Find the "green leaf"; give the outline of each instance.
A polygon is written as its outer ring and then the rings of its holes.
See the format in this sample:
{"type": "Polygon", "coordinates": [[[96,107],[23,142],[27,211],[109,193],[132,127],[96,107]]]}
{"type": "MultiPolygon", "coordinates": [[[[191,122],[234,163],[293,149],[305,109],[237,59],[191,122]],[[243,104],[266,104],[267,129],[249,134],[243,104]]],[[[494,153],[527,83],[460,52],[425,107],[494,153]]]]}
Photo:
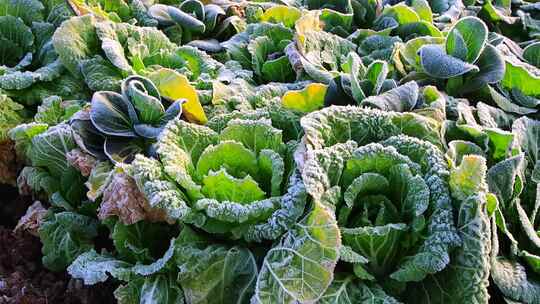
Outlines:
{"type": "Polygon", "coordinates": [[[384,275],[391,271],[393,264],[384,262],[395,260],[396,256],[399,252],[399,241],[406,235],[408,228],[406,224],[400,223],[390,224],[382,226],[347,228],[340,228],[344,243],[350,246],[369,260],[368,266],[372,275],[379,276],[384,275]],[[379,250],[372,250],[376,248],[379,250]]]}
{"type": "Polygon", "coordinates": [[[348,208],[352,209],[354,205],[355,200],[370,193],[383,193],[389,190],[390,185],[388,179],[382,175],[376,173],[368,172],[362,174],[356,178],[354,180],[347,189],[344,194],[344,200],[348,208]]]}
{"type": "Polygon", "coordinates": [[[220,201],[229,201],[244,204],[263,199],[266,195],[264,191],[260,189],[256,181],[249,175],[240,179],[230,175],[224,170],[222,169],[217,172],[211,171],[202,179],[203,185],[201,192],[207,197],[219,200],[220,201]]]}
{"type": "Polygon", "coordinates": [[[130,102],[134,109],[137,113],[138,123],[154,125],[158,123],[165,113],[165,109],[161,102],[161,97],[156,86],[149,79],[139,76],[130,76],[123,81],[121,88],[124,99],[130,102]]]}
{"type": "Polygon", "coordinates": [[[342,304],[365,303],[374,303],[397,304],[401,302],[384,292],[384,290],[375,284],[370,284],[366,282],[361,282],[354,279],[353,277],[349,276],[350,277],[336,278],[329,287],[319,302],[322,304],[342,304]]]}
{"type": "Polygon", "coordinates": [[[179,270],[178,276],[178,280],[184,292],[187,303],[243,303],[248,301],[253,291],[257,274],[257,267],[255,259],[253,255],[248,249],[240,247],[228,247],[221,245],[195,246],[188,244],[177,247],[175,255],[175,261],[179,270]]]}
{"type": "Polygon", "coordinates": [[[483,21],[475,17],[465,17],[458,20],[449,32],[446,43],[446,50],[447,54],[454,56],[470,64],[474,64],[480,56],[486,44],[487,40],[488,31],[487,27],[483,21]],[[464,49],[466,53],[461,56],[455,56],[459,53],[460,55],[464,49]]]}
{"type": "Polygon", "coordinates": [[[192,31],[196,33],[203,33],[205,30],[205,24],[189,13],[185,12],[178,8],[171,6],[160,4],[155,4],[150,7],[148,11],[149,15],[158,20],[158,22],[164,25],[177,24],[185,28],[189,31],[192,31]]]}
{"type": "Polygon", "coordinates": [[[134,111],[131,104],[118,93],[106,91],[95,92],[92,98],[90,117],[94,126],[102,132],[109,135],[127,137],[136,137],[133,128],[133,122],[128,115],[129,115],[130,111],[134,111]]]}
{"type": "Polygon", "coordinates": [[[200,197],[200,187],[195,183],[190,175],[195,171],[195,165],[199,160],[201,155],[206,148],[218,142],[218,134],[211,129],[206,127],[188,123],[179,119],[174,119],[168,125],[161,134],[160,139],[157,145],[157,149],[164,168],[164,172],[173,178],[180,185],[187,190],[188,195],[195,197],[200,197]]]}
{"type": "Polygon", "coordinates": [[[418,301],[434,303],[487,303],[490,297],[488,293],[489,278],[491,267],[490,255],[491,243],[490,233],[491,227],[486,208],[486,198],[484,192],[474,194],[462,201],[458,207],[458,231],[463,244],[453,252],[451,263],[446,269],[422,282],[416,287],[411,289],[411,293],[406,297],[410,301],[418,301]]]}
{"type": "Polygon", "coordinates": [[[401,25],[420,21],[419,15],[410,7],[403,3],[400,3],[393,6],[385,7],[382,13],[383,16],[388,16],[394,18],[400,26],[401,25]]]}
{"type": "Polygon", "coordinates": [[[530,64],[538,68],[540,67],[540,43],[536,42],[529,45],[523,50],[523,58],[530,64]]]}
{"type": "Polygon", "coordinates": [[[171,237],[170,228],[166,224],[141,221],[131,225],[124,225],[121,221],[117,221],[112,231],[111,236],[119,257],[123,260],[132,263],[151,263],[155,257],[162,253],[163,245],[168,243],[171,237]]]}
{"type": "Polygon", "coordinates": [[[402,49],[400,49],[400,53],[403,58],[407,64],[417,69],[421,69],[421,59],[418,55],[418,51],[425,45],[442,45],[445,39],[438,37],[417,37],[407,41],[402,49]]]}
{"type": "Polygon", "coordinates": [[[324,293],[333,279],[333,272],[339,256],[339,249],[341,245],[338,228],[334,219],[329,210],[321,205],[316,203],[313,210],[299,223],[294,226],[267,254],[265,258],[257,280],[255,295],[253,299],[254,303],[292,303],[296,301],[304,302],[309,301],[317,301],[324,293]]]}
{"type": "Polygon", "coordinates": [[[389,71],[388,68],[388,64],[384,61],[375,60],[368,66],[366,71],[365,78],[371,83],[372,87],[372,91],[374,95],[379,94],[384,81],[387,77],[389,71]]]}
{"type": "Polygon", "coordinates": [[[433,22],[433,16],[429,1],[423,0],[412,0],[411,5],[414,10],[419,16],[422,20],[429,22],[433,22]]]}
{"type": "Polygon", "coordinates": [[[81,60],[80,65],[81,72],[89,88],[94,91],[118,91],[120,88],[120,84],[124,76],[119,71],[107,61],[100,56],[96,56],[92,58],[81,60]]]}
{"type": "Polygon", "coordinates": [[[92,239],[97,236],[97,229],[98,223],[95,219],[75,213],[69,212],[63,212],[55,214],[52,212],[45,216],[43,224],[40,226],[39,231],[40,238],[43,244],[42,250],[43,256],[42,260],[45,267],[54,271],[62,271],[81,254],[93,248],[93,244],[92,239]]]}
{"type": "Polygon", "coordinates": [[[72,277],[83,280],[86,285],[93,285],[100,282],[105,282],[108,278],[108,273],[116,277],[121,275],[122,271],[130,266],[130,264],[116,259],[110,256],[100,255],[93,249],[78,256],[76,260],[68,267],[67,271],[72,277]]]}
{"type": "Polygon", "coordinates": [[[493,260],[491,275],[495,283],[505,296],[518,302],[533,303],[540,301],[540,283],[532,278],[529,277],[524,266],[515,261],[513,261],[503,257],[495,257],[493,260]]]}
{"type": "Polygon", "coordinates": [[[282,56],[278,58],[271,60],[267,60],[262,64],[261,73],[264,80],[268,82],[287,82],[293,80],[295,75],[287,56],[282,56]]]}
{"type": "Polygon", "coordinates": [[[12,67],[16,66],[23,57],[30,51],[34,43],[34,37],[30,28],[20,19],[10,15],[6,16],[0,16],[0,40],[2,43],[0,46],[0,64],[12,67]]]}
{"type": "Polygon", "coordinates": [[[501,80],[501,84],[504,88],[509,89],[517,88],[526,95],[531,96],[540,96],[540,74],[535,67],[519,61],[516,59],[512,59],[506,56],[506,60],[505,73],[503,79],[501,80]]]}
{"type": "Polygon", "coordinates": [[[333,79],[335,75],[340,69],[342,62],[345,62],[347,56],[350,52],[355,50],[355,45],[351,42],[335,35],[321,31],[308,31],[298,38],[297,47],[299,52],[302,56],[301,60],[303,69],[308,75],[313,80],[327,84],[333,79]]]}
{"type": "Polygon", "coordinates": [[[222,168],[226,169],[228,173],[235,177],[241,178],[247,175],[254,177],[258,177],[258,171],[256,154],[244,147],[241,143],[234,141],[223,141],[216,145],[207,147],[203,152],[197,163],[197,173],[200,177],[207,175],[210,170],[217,171],[222,168]]]}
{"type": "Polygon", "coordinates": [[[245,147],[253,151],[258,155],[261,150],[266,149],[272,150],[277,152],[281,152],[283,148],[283,144],[282,131],[272,126],[269,121],[262,120],[243,120],[237,119],[229,122],[227,127],[224,128],[219,136],[221,142],[229,140],[242,143],[245,147]]]}
{"type": "Polygon", "coordinates": [[[64,123],[50,128],[46,131],[32,137],[31,144],[27,153],[28,156],[31,161],[33,166],[38,166],[46,168],[55,177],[60,178],[69,166],[65,154],[76,147],[76,144],[70,127],[64,123]]]}
{"type": "Polygon", "coordinates": [[[98,53],[100,48],[99,42],[95,30],[96,19],[91,15],[87,15],[80,17],[75,17],[70,19],[65,22],[56,30],[52,40],[56,52],[57,52],[60,59],[66,68],[75,75],[79,75],[79,60],[88,59],[98,53]]]}
{"type": "Polygon", "coordinates": [[[387,111],[404,112],[413,110],[417,103],[419,91],[417,83],[414,80],[405,84],[385,92],[377,96],[371,96],[365,99],[361,103],[361,105],[387,111]]]}
{"type": "Polygon", "coordinates": [[[131,304],[135,303],[144,304],[160,303],[167,304],[184,304],[184,295],[176,280],[175,276],[170,274],[159,274],[145,277],[139,277],[130,281],[126,284],[121,286],[115,290],[114,295],[119,304],[131,304]]]}
{"type": "MultiPolygon", "coordinates": [[[[180,219],[188,216],[191,210],[186,204],[186,197],[173,182],[168,181],[164,176],[163,169],[158,161],[154,159],[145,157],[140,154],[136,154],[132,163],[133,176],[140,191],[143,192],[151,207],[162,209],[166,214],[168,218],[175,219],[180,219]]],[[[200,187],[196,187],[194,191],[200,194],[200,187]]],[[[191,182],[190,186],[193,186],[193,181],[189,179],[186,183],[191,182]]],[[[179,179],[176,175],[172,177],[179,179]]]]}
{"type": "Polygon", "coordinates": [[[524,115],[535,113],[537,109],[526,108],[528,107],[523,107],[517,104],[508,96],[503,95],[495,89],[490,86],[488,86],[489,93],[494,103],[500,108],[504,111],[517,114],[524,115]]]}
{"type": "Polygon", "coordinates": [[[35,0],[5,0],[0,3],[0,15],[5,16],[7,15],[16,17],[21,18],[24,23],[30,26],[34,22],[43,21],[44,17],[44,13],[45,7],[41,1],[35,0]]]}
{"type": "Polygon", "coordinates": [[[496,83],[503,79],[505,72],[505,65],[504,60],[500,53],[496,48],[489,44],[484,49],[476,63],[479,69],[479,72],[474,74],[467,78],[461,91],[470,92],[482,88],[484,85],[496,83]]]}
{"type": "Polygon", "coordinates": [[[260,169],[260,173],[263,179],[265,185],[271,185],[264,190],[272,196],[277,196],[281,193],[281,189],[282,183],[284,179],[285,169],[285,164],[283,158],[276,152],[272,150],[262,149],[259,155],[258,161],[258,165],[260,169]]]}
{"type": "Polygon", "coordinates": [[[419,49],[419,53],[421,65],[424,71],[430,76],[436,78],[441,78],[446,79],[462,75],[469,72],[478,72],[479,68],[475,65],[466,62],[454,57],[447,55],[442,47],[438,45],[425,45],[419,49]]]}
{"type": "Polygon", "coordinates": [[[524,154],[520,154],[504,160],[491,167],[488,172],[487,179],[490,192],[496,195],[501,206],[501,210],[505,210],[511,204],[512,200],[520,195],[523,187],[524,179],[523,175],[524,163],[523,164],[524,154]]]}
{"type": "Polygon", "coordinates": [[[515,134],[515,140],[514,145],[524,151],[528,166],[532,166],[537,163],[540,159],[540,146],[539,142],[540,138],[540,122],[526,117],[522,117],[517,119],[512,126],[512,133],[515,134]]]}
{"type": "Polygon", "coordinates": [[[263,65],[267,60],[268,55],[275,51],[275,46],[274,41],[272,41],[270,37],[266,36],[262,36],[254,39],[250,42],[247,49],[251,55],[252,60],[253,72],[257,75],[262,75],[262,69],[263,65]]]}

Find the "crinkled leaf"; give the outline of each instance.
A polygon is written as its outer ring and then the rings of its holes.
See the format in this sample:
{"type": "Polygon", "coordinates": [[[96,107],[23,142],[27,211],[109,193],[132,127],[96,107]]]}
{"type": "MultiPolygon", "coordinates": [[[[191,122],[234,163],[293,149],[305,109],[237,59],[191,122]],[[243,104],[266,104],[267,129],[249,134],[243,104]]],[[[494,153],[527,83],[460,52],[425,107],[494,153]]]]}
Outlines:
{"type": "Polygon", "coordinates": [[[42,250],[43,256],[42,260],[45,267],[55,271],[62,271],[81,254],[93,248],[93,244],[92,239],[97,236],[97,229],[98,223],[95,219],[75,213],[69,212],[62,212],[56,214],[50,213],[44,218],[44,222],[39,230],[40,238],[43,244],[42,250]]]}
{"type": "Polygon", "coordinates": [[[325,207],[316,203],[313,210],[299,223],[294,226],[267,254],[265,258],[257,280],[255,294],[251,302],[258,303],[287,303],[317,301],[323,294],[333,279],[333,271],[338,259],[341,243],[339,235],[339,230],[333,217],[325,207]]]}

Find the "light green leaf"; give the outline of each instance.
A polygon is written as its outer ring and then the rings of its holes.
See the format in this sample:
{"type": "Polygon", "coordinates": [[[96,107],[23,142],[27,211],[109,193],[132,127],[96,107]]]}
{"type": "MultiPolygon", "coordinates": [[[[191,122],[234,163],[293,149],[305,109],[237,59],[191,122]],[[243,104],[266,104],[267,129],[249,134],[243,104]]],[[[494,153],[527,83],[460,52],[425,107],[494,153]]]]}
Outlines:
{"type": "Polygon", "coordinates": [[[207,197],[215,199],[219,201],[226,201],[237,202],[243,204],[245,204],[265,198],[265,192],[261,190],[256,181],[249,175],[243,178],[236,178],[230,175],[223,169],[222,169],[217,172],[211,171],[202,180],[203,185],[201,191],[207,197]]]}
{"type": "Polygon", "coordinates": [[[210,170],[217,171],[222,168],[226,169],[228,173],[235,177],[239,177],[240,178],[249,175],[253,177],[258,177],[258,172],[257,161],[255,153],[244,147],[241,143],[234,141],[221,141],[218,145],[207,147],[203,152],[197,163],[197,174],[202,177],[207,174],[210,170]]]}
{"type": "Polygon", "coordinates": [[[509,89],[517,88],[526,95],[531,96],[540,96],[540,73],[535,67],[519,61],[519,60],[511,58],[507,56],[505,61],[506,61],[505,73],[503,79],[501,80],[501,84],[504,88],[509,89]]]}
{"type": "Polygon", "coordinates": [[[79,61],[83,59],[87,59],[98,53],[100,48],[99,42],[95,30],[96,19],[91,15],[87,15],[85,16],[72,18],[65,22],[56,30],[52,40],[55,49],[61,61],[68,70],[75,75],[79,75],[79,61]]]}
{"type": "Polygon", "coordinates": [[[244,146],[257,154],[263,149],[267,149],[275,151],[279,153],[284,149],[283,144],[282,131],[272,126],[269,121],[261,120],[239,120],[233,120],[229,122],[227,127],[224,128],[219,136],[221,141],[225,141],[230,140],[242,143],[244,146]]]}
{"type": "Polygon", "coordinates": [[[449,183],[454,197],[460,200],[464,200],[468,197],[481,190],[484,190],[486,186],[485,182],[486,170],[487,172],[486,160],[482,157],[475,155],[467,155],[462,158],[461,164],[451,171],[449,183]]]}
{"type": "Polygon", "coordinates": [[[282,5],[276,5],[266,10],[261,16],[259,21],[266,22],[277,23],[281,23],[287,27],[291,28],[294,27],[295,23],[301,16],[300,10],[294,7],[282,5]]]}
{"type": "Polygon", "coordinates": [[[329,210],[316,202],[314,208],[300,223],[294,226],[267,254],[265,258],[257,280],[255,295],[251,302],[258,303],[287,303],[317,301],[323,294],[332,281],[334,268],[339,257],[339,249],[341,245],[338,228],[334,219],[329,210]]]}
{"type": "Polygon", "coordinates": [[[478,18],[474,17],[465,17],[458,20],[450,30],[447,38],[446,49],[448,55],[455,56],[456,52],[462,52],[464,47],[466,54],[464,57],[456,56],[458,58],[464,61],[472,64],[476,62],[485,47],[487,41],[488,29],[484,22],[478,18]],[[460,34],[452,34],[457,31],[460,34]],[[463,42],[458,42],[460,40],[463,42]]]}

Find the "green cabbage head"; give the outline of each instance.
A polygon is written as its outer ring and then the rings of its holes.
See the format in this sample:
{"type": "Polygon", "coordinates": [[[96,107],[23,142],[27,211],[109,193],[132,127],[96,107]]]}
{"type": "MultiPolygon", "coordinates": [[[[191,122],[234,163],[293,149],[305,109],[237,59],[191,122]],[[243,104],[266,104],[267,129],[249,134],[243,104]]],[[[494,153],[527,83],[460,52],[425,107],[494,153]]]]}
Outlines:
{"type": "Polygon", "coordinates": [[[156,145],[159,161],[138,155],[133,163],[133,173],[139,187],[147,197],[151,205],[166,209],[170,217],[195,225],[210,233],[222,234],[251,241],[277,238],[296,222],[303,212],[305,204],[305,190],[299,174],[295,169],[292,152],[296,146],[295,141],[285,142],[283,131],[273,125],[272,120],[260,113],[251,115],[243,114],[236,118],[223,119],[220,123],[209,123],[213,128],[189,123],[179,119],[174,119],[169,122],[160,136],[156,145]]]}
{"type": "Polygon", "coordinates": [[[489,223],[484,216],[474,225],[467,225],[477,214],[485,209],[485,197],[479,185],[485,186],[485,160],[481,158],[471,160],[472,165],[460,170],[450,168],[438,139],[438,129],[431,119],[412,113],[386,112],[355,107],[340,107],[332,106],[303,117],[301,123],[305,133],[304,141],[306,150],[303,165],[303,178],[307,192],[317,201],[334,209],[342,240],[341,263],[336,269],[336,279],[323,298],[328,304],[344,296],[335,290],[349,290],[360,295],[348,294],[354,298],[363,298],[372,293],[385,299],[384,304],[405,300],[409,303],[408,295],[420,284],[427,284],[443,270],[448,281],[444,288],[448,293],[433,295],[436,288],[432,288],[425,303],[467,303],[481,292],[487,292],[489,246],[489,223]],[[472,248],[486,258],[478,258],[478,265],[467,265],[471,270],[459,270],[466,266],[460,264],[472,248]],[[481,235],[471,243],[462,242],[463,234],[481,235]],[[463,223],[464,230],[457,229],[453,206],[460,208],[458,227],[463,223]],[[467,189],[454,193],[451,189],[454,182],[456,189],[467,189]],[[473,182],[476,172],[480,173],[479,182],[473,182]],[[448,294],[454,295],[455,299],[447,298],[448,294]],[[476,171],[468,169],[477,165],[476,171]],[[463,170],[471,175],[460,174],[463,170]],[[480,192],[479,197],[471,195],[480,192]],[[455,296],[453,290],[460,291],[455,296]]]}

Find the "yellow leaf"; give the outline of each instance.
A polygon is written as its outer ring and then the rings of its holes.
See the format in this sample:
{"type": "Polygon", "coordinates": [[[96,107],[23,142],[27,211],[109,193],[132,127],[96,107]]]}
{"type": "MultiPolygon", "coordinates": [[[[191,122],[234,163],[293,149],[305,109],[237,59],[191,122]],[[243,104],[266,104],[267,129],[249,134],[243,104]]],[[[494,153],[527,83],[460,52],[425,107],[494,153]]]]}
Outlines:
{"type": "Polygon", "coordinates": [[[286,108],[297,110],[305,113],[314,111],[319,109],[324,106],[324,100],[326,93],[327,85],[319,83],[311,83],[306,86],[303,90],[295,90],[289,91],[284,94],[282,98],[282,105],[286,108]]]}
{"type": "Polygon", "coordinates": [[[166,68],[162,68],[147,75],[148,78],[153,81],[162,96],[166,97],[172,100],[185,99],[186,101],[182,106],[182,112],[188,121],[200,124],[205,124],[208,120],[198,97],[197,92],[194,87],[190,84],[188,79],[183,75],[171,69],[166,68]]]}
{"type": "Polygon", "coordinates": [[[485,191],[487,188],[485,177],[487,171],[486,160],[483,156],[472,155],[465,155],[462,160],[460,165],[452,170],[451,169],[449,183],[453,196],[460,200],[464,200],[468,197],[481,191],[485,191]]]}
{"type": "Polygon", "coordinates": [[[320,13],[322,12],[318,11],[310,11],[304,15],[295,22],[295,28],[297,35],[299,43],[303,44],[305,39],[304,34],[309,31],[321,31],[325,25],[320,21],[320,13]]]}
{"type": "Polygon", "coordinates": [[[291,28],[295,25],[295,23],[301,16],[301,12],[298,8],[283,5],[279,5],[270,8],[266,10],[260,18],[260,21],[266,22],[279,23],[283,23],[284,26],[291,28]]]}

